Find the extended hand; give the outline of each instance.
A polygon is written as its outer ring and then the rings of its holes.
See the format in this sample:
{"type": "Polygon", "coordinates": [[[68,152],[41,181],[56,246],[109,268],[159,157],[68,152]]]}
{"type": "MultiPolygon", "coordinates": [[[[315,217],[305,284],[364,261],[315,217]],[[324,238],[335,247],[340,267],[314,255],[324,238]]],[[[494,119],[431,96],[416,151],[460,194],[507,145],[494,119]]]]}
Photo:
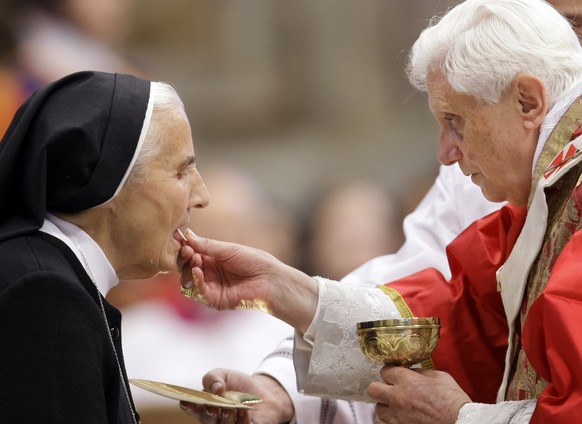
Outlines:
{"type": "Polygon", "coordinates": [[[288,323],[300,332],[304,332],[311,322],[317,306],[318,290],[316,282],[304,273],[283,263],[268,253],[261,250],[233,243],[224,242],[198,237],[188,232],[186,241],[181,250],[178,260],[178,269],[181,273],[181,287],[191,289],[193,298],[216,310],[235,309],[257,309],[268,313],[288,323]]]}
{"type": "Polygon", "coordinates": [[[258,395],[264,400],[260,403],[254,404],[252,410],[238,410],[214,408],[183,402],[180,405],[187,414],[194,416],[203,424],[223,423],[262,424],[276,424],[290,421],[294,414],[292,402],[288,394],[277,381],[265,375],[256,374],[252,376],[236,371],[224,369],[216,369],[206,374],[203,379],[203,385],[206,391],[221,395],[227,390],[241,391],[258,395]]]}
{"type": "Polygon", "coordinates": [[[460,408],[466,403],[472,401],[449,374],[440,371],[387,366],[382,368],[381,375],[385,383],[375,382],[368,385],[368,394],[377,401],[376,412],[379,422],[391,424],[403,424],[408,423],[425,424],[451,424],[456,422],[460,408]]]}
{"type": "Polygon", "coordinates": [[[275,280],[283,264],[271,255],[263,251],[232,243],[215,241],[187,234],[187,243],[182,247],[178,263],[178,268],[181,273],[181,282],[183,287],[192,289],[194,293],[194,298],[201,301],[211,308],[219,310],[234,309],[265,309],[271,294],[271,282],[275,280]]]}

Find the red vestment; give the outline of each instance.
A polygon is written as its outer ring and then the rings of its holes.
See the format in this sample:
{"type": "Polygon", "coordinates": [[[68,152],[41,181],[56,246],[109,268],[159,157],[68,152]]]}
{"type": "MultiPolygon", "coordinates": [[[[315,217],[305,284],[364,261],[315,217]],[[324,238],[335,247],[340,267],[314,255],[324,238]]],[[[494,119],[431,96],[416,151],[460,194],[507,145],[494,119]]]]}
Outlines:
{"type": "Polygon", "coordinates": [[[497,399],[517,400],[536,399],[537,404],[530,422],[537,424],[582,422],[582,265],[582,123],[582,97],[574,101],[560,119],[545,144],[536,164],[527,214],[525,209],[508,206],[476,222],[446,248],[453,277],[448,283],[436,270],[427,270],[386,285],[385,289],[404,315],[441,317],[441,338],[432,358],[435,368],[449,372],[475,402],[493,403],[497,399]],[[510,347],[507,338],[510,333],[512,342],[510,347]]]}
{"type": "Polygon", "coordinates": [[[414,316],[438,316],[441,320],[441,338],[432,358],[436,369],[449,372],[475,402],[494,403],[503,373],[508,334],[507,323],[500,295],[497,291],[496,271],[507,259],[520,232],[525,218],[525,209],[508,205],[471,225],[446,248],[453,279],[447,282],[436,269],[428,269],[391,283],[387,286],[396,290],[404,299],[414,316]]]}
{"type": "MultiPolygon", "coordinates": [[[[508,206],[474,223],[447,248],[453,278],[447,282],[438,271],[429,269],[386,285],[400,294],[414,316],[439,316],[441,320],[441,338],[432,358],[435,368],[450,373],[475,402],[494,403],[504,370],[504,356],[507,349],[508,326],[500,294],[497,290],[496,271],[506,260],[522,228],[526,209],[508,206]]],[[[524,322],[516,323],[527,365],[537,374],[540,394],[536,396],[537,406],[530,422],[538,424],[582,422],[582,262],[582,232],[576,229],[548,270],[549,279],[543,290],[531,303],[524,322]]],[[[578,211],[582,210],[582,189],[579,185],[573,192],[571,198],[578,211]]],[[[528,304],[527,295],[524,301],[524,308],[528,304]]]]}

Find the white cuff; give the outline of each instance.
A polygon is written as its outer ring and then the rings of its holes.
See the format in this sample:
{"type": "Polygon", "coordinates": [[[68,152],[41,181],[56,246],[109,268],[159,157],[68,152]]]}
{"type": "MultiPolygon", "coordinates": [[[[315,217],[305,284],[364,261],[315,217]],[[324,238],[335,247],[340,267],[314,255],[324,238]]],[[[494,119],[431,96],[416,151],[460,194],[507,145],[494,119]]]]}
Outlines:
{"type": "Polygon", "coordinates": [[[529,423],[531,417],[536,406],[536,400],[526,400],[522,401],[508,401],[495,404],[467,403],[461,408],[456,424],[524,424],[529,423]]]}
{"type": "Polygon", "coordinates": [[[380,380],[379,371],[382,365],[371,362],[362,352],[356,335],[356,323],[362,321],[397,318],[400,316],[393,302],[382,290],[375,288],[364,288],[316,277],[319,287],[318,307],[313,321],[301,340],[296,336],[294,355],[299,390],[306,394],[325,397],[371,402],[366,392],[369,383],[380,380]]]}

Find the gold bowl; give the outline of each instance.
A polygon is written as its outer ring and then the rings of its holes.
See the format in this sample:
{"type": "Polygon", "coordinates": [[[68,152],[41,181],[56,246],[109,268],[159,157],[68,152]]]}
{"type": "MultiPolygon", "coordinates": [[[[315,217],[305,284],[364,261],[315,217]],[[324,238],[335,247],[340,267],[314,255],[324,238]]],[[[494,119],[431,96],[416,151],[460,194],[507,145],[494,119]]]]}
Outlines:
{"type": "Polygon", "coordinates": [[[436,317],[415,317],[408,318],[381,320],[362,322],[357,324],[357,334],[361,348],[365,355],[374,362],[390,365],[408,366],[422,362],[430,357],[438,342],[440,333],[440,319],[436,317]]]}

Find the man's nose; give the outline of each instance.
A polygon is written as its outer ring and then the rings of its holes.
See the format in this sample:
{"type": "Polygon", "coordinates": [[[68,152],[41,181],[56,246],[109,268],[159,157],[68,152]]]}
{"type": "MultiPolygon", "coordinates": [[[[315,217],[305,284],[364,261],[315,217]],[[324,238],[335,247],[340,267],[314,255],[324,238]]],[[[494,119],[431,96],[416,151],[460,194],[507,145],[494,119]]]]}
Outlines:
{"type": "Polygon", "coordinates": [[[438,150],[438,154],[437,152],[439,162],[443,165],[448,166],[452,165],[461,160],[462,156],[462,152],[457,145],[447,140],[443,137],[439,138],[438,150]]]}

